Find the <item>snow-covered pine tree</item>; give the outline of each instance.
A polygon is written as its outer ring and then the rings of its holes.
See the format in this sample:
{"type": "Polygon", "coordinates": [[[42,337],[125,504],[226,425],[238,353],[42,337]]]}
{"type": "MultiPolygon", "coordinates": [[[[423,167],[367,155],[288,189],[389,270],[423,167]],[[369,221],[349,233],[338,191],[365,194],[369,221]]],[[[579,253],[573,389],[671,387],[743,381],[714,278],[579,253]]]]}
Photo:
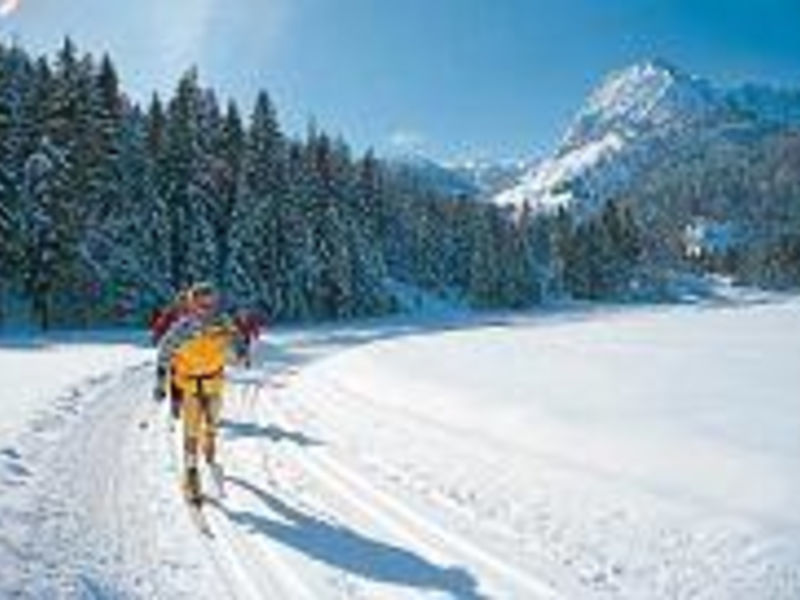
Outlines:
{"type": "Polygon", "coordinates": [[[31,301],[32,315],[43,329],[48,329],[57,316],[54,312],[58,295],[68,289],[71,282],[70,266],[74,264],[76,246],[75,233],[68,205],[61,200],[66,195],[68,164],[63,153],[45,137],[40,142],[39,149],[28,158],[25,165],[25,177],[21,193],[20,234],[22,243],[21,268],[24,290],[31,301]]]}
{"type": "Polygon", "coordinates": [[[28,176],[33,171],[40,189],[39,200],[48,204],[45,212],[51,218],[57,215],[53,222],[57,230],[48,234],[53,240],[51,246],[59,248],[47,261],[52,264],[47,270],[57,275],[57,280],[38,286],[49,289],[47,293],[36,295],[37,312],[48,320],[84,321],[83,305],[75,301],[80,294],[84,279],[83,264],[80,248],[87,207],[83,194],[87,186],[89,170],[85,160],[86,154],[79,135],[88,129],[85,122],[88,111],[85,89],[91,85],[91,69],[90,60],[79,61],[75,46],[67,37],[55,60],[55,69],[51,72],[45,61],[41,61],[37,88],[35,125],[40,131],[38,144],[26,160],[28,176]],[[46,306],[42,306],[42,298],[47,298],[46,306]],[[49,169],[44,168],[45,161],[49,161],[49,169]],[[45,171],[49,172],[47,176],[38,176],[45,171]]]}
{"type": "Polygon", "coordinates": [[[506,294],[504,305],[514,308],[524,308],[541,301],[540,274],[537,269],[534,251],[534,218],[527,203],[515,219],[509,219],[507,228],[503,235],[505,240],[502,263],[507,264],[504,281],[506,294]]]}
{"type": "MultiPolygon", "coordinates": [[[[385,264],[375,241],[376,213],[379,192],[377,172],[363,172],[364,163],[357,164],[353,161],[349,148],[344,140],[339,136],[331,146],[331,191],[342,227],[346,252],[343,256],[349,261],[346,267],[349,279],[348,299],[343,314],[348,316],[374,314],[386,311],[391,302],[387,292],[387,278],[385,264]]],[[[369,164],[369,158],[367,169],[372,169],[375,165],[369,164]]]]}
{"type": "Polygon", "coordinates": [[[383,199],[383,183],[379,165],[372,152],[368,151],[361,160],[354,164],[348,162],[348,169],[351,182],[346,196],[348,232],[347,238],[351,247],[351,251],[354,304],[353,311],[356,315],[378,314],[390,311],[394,305],[393,299],[388,292],[388,272],[379,242],[379,232],[382,228],[383,199]]]}
{"type": "Polygon", "coordinates": [[[214,200],[211,206],[211,221],[217,247],[215,277],[222,289],[228,290],[230,286],[228,267],[230,263],[233,230],[235,222],[236,209],[242,198],[244,181],[245,133],[238,107],[232,100],[228,105],[222,124],[216,149],[212,149],[213,161],[211,175],[214,179],[213,184],[214,200]]]}
{"type": "Polygon", "coordinates": [[[147,214],[146,241],[145,246],[151,254],[148,261],[153,265],[154,276],[160,283],[153,306],[162,305],[171,300],[174,289],[172,260],[171,213],[167,203],[169,195],[169,170],[165,159],[167,150],[166,124],[166,114],[160,97],[154,93],[144,118],[145,180],[142,184],[147,214]]]}
{"type": "Polygon", "coordinates": [[[199,180],[202,176],[200,170],[204,165],[199,127],[203,100],[196,69],[190,69],[179,81],[176,92],[168,106],[165,131],[165,143],[162,174],[168,217],[170,252],[171,283],[174,290],[179,289],[198,278],[208,277],[213,264],[209,245],[213,243],[213,235],[205,211],[205,189],[199,180]]]}
{"type": "Polygon", "coordinates": [[[278,125],[274,108],[268,95],[262,91],[258,95],[245,135],[241,182],[238,199],[235,206],[229,240],[230,247],[228,265],[232,295],[243,304],[257,307],[273,319],[284,313],[287,284],[286,254],[288,246],[281,241],[286,233],[281,226],[288,195],[286,144],[278,125]]]}
{"type": "MultiPolygon", "coordinates": [[[[516,304],[527,298],[523,247],[526,242],[509,217],[489,208],[443,196],[411,175],[391,171],[370,153],[354,163],[346,144],[312,129],[305,142],[288,142],[281,134],[274,108],[265,92],[259,95],[251,121],[245,127],[234,104],[221,113],[213,90],[201,89],[194,69],[183,75],[166,108],[156,96],[144,114],[123,96],[111,57],[80,56],[68,38],[52,63],[42,57],[34,63],[20,49],[0,49],[0,166],[2,254],[21,253],[33,238],[15,232],[31,231],[32,218],[18,228],[13,221],[24,213],[23,202],[48,206],[36,216],[64,213],[53,238],[60,246],[47,265],[56,276],[45,294],[37,292],[37,312],[75,324],[121,319],[167,299],[178,288],[197,278],[218,280],[236,302],[256,305],[275,319],[337,318],[382,312],[392,307],[391,278],[438,293],[461,294],[484,306],[516,304]],[[47,173],[23,191],[26,172],[47,173]],[[50,155],[57,158],[52,169],[32,168],[50,155]],[[46,312],[40,297],[50,294],[46,312]]],[[[6,279],[9,287],[32,289],[37,278],[28,271],[34,260],[6,279]]]]}
{"type": "Polygon", "coordinates": [[[497,242],[493,236],[495,214],[492,206],[478,207],[473,212],[471,226],[471,232],[473,237],[472,252],[470,259],[470,276],[467,297],[474,306],[481,308],[498,306],[500,293],[498,287],[498,281],[499,260],[497,242]]]}
{"type": "Polygon", "coordinates": [[[557,240],[556,225],[558,217],[548,214],[533,215],[530,206],[526,203],[523,209],[523,214],[527,213],[530,222],[527,227],[537,292],[539,302],[548,297],[559,297],[563,295],[563,284],[557,248],[557,240]]]}
{"type": "Polygon", "coordinates": [[[11,307],[11,300],[20,281],[18,269],[21,246],[19,227],[21,219],[20,195],[22,183],[25,152],[25,128],[29,123],[26,101],[33,78],[31,64],[27,55],[15,45],[8,49],[0,44],[0,327],[5,320],[6,313],[11,307]]]}
{"type": "Polygon", "coordinates": [[[415,207],[408,186],[401,185],[396,179],[387,180],[382,195],[383,199],[379,230],[379,242],[390,277],[402,282],[413,283],[413,274],[414,270],[411,258],[413,243],[413,223],[415,207]]]}
{"type": "Polygon", "coordinates": [[[284,284],[278,288],[278,304],[281,318],[292,320],[307,320],[314,317],[312,300],[318,284],[320,270],[311,223],[309,216],[313,200],[311,179],[304,149],[301,143],[295,141],[290,143],[288,148],[287,191],[286,201],[280,212],[281,220],[279,246],[282,258],[275,267],[284,284]]]}
{"type": "Polygon", "coordinates": [[[99,230],[91,233],[95,281],[99,282],[100,305],[103,311],[102,318],[118,322],[135,322],[152,307],[157,305],[169,297],[170,286],[166,267],[167,239],[164,229],[166,211],[152,183],[152,169],[146,151],[146,134],[145,119],[138,109],[124,112],[119,133],[119,151],[116,169],[119,178],[117,195],[99,230]]]}
{"type": "MultiPolygon", "coordinates": [[[[227,230],[230,214],[223,214],[220,205],[223,201],[221,196],[225,167],[218,155],[222,136],[222,114],[214,90],[199,88],[198,92],[195,119],[191,124],[193,138],[187,194],[188,204],[187,218],[188,236],[187,268],[189,281],[213,280],[218,286],[221,282],[216,279],[221,270],[219,266],[219,247],[218,229],[227,230]]],[[[197,87],[197,75],[195,71],[194,78],[197,87]]]]}
{"type": "Polygon", "coordinates": [[[307,206],[307,221],[311,231],[316,268],[310,300],[313,315],[318,318],[331,318],[349,316],[353,302],[349,250],[346,240],[346,226],[335,178],[335,162],[331,140],[325,133],[317,134],[311,127],[305,149],[305,167],[307,171],[307,182],[310,202],[307,206]]]}
{"type": "MultiPolygon", "coordinates": [[[[134,135],[131,123],[123,133],[124,104],[115,67],[108,56],[104,56],[98,67],[89,57],[84,57],[79,64],[78,118],[75,132],[77,143],[71,153],[73,165],[71,177],[76,196],[75,203],[80,207],[82,234],[81,253],[82,261],[76,274],[79,281],[76,285],[75,304],[83,307],[82,320],[86,323],[101,320],[105,321],[125,317],[126,307],[138,306],[130,282],[126,285],[112,276],[113,266],[103,262],[124,251],[121,247],[111,252],[107,247],[113,243],[126,218],[137,218],[126,211],[135,208],[123,202],[121,152],[121,145],[132,143],[122,137],[134,135]]],[[[127,184],[131,185],[129,172],[127,184]]]]}
{"type": "Polygon", "coordinates": [[[453,290],[465,296],[469,286],[471,261],[474,241],[471,230],[472,222],[472,215],[474,208],[469,202],[459,201],[452,205],[452,214],[447,226],[448,232],[452,239],[450,259],[447,268],[447,284],[453,290]]]}
{"type": "Polygon", "coordinates": [[[372,245],[376,245],[385,228],[383,221],[385,217],[383,204],[384,184],[379,162],[378,163],[373,152],[370,148],[355,166],[356,178],[352,201],[353,208],[359,220],[362,224],[363,234],[366,242],[372,245]]]}

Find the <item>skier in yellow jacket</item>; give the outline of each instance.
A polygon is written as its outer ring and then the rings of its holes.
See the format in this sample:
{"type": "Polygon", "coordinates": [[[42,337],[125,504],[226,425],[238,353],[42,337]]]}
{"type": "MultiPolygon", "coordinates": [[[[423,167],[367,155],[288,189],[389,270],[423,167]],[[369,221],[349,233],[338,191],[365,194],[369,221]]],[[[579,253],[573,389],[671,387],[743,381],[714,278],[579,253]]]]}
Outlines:
{"type": "Polygon", "coordinates": [[[195,284],[190,290],[186,313],[170,327],[160,342],[157,363],[157,382],[154,394],[157,400],[163,400],[170,383],[179,390],[183,399],[182,414],[185,473],[184,490],[189,501],[199,505],[202,500],[198,467],[198,453],[200,446],[211,474],[221,488],[223,476],[216,452],[216,440],[223,393],[225,367],[233,345],[239,342],[236,329],[231,319],[219,312],[219,296],[210,284],[195,284]]]}

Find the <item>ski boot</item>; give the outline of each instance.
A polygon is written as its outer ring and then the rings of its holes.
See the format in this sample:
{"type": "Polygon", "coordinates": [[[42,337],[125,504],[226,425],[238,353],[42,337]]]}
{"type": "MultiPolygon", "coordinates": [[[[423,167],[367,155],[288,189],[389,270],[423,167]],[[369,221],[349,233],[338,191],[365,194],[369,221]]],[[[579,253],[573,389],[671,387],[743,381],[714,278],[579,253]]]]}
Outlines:
{"type": "Polygon", "coordinates": [[[181,399],[173,395],[170,399],[170,412],[172,419],[176,421],[180,419],[181,407],[181,399]]]}
{"type": "Polygon", "coordinates": [[[189,503],[198,506],[202,503],[202,495],[200,487],[200,479],[198,469],[195,467],[189,467],[186,472],[184,484],[184,493],[186,498],[189,503]]]}

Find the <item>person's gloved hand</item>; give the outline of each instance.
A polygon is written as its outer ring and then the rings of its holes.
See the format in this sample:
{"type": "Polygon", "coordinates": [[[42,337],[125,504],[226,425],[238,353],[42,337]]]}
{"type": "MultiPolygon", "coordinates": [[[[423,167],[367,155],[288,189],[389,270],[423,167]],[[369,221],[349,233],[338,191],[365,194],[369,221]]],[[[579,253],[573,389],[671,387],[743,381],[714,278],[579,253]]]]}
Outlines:
{"type": "Polygon", "coordinates": [[[153,399],[157,402],[161,402],[165,399],[166,395],[165,391],[163,386],[155,386],[153,393],[153,399]]]}

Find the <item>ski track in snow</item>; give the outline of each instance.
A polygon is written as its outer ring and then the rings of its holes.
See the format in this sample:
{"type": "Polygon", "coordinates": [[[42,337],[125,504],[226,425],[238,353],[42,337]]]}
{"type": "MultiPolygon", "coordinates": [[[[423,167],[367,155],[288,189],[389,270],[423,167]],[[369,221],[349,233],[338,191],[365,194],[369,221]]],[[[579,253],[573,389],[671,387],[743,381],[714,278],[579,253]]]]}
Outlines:
{"type": "Polygon", "coordinates": [[[268,432],[287,441],[279,449],[254,442],[254,449],[227,441],[230,487],[234,488],[214,512],[213,528],[223,528],[227,539],[234,538],[233,544],[257,546],[248,557],[259,557],[263,565],[256,572],[273,574],[272,597],[312,598],[317,597],[418,597],[426,592],[465,599],[491,597],[560,598],[553,588],[522,570],[511,567],[473,543],[445,529],[368,482],[363,476],[331,457],[322,446],[297,441],[296,430],[283,412],[269,407],[271,388],[251,400],[229,400],[228,422],[247,423],[253,432],[268,432]],[[298,555],[291,556],[257,533],[274,531],[272,536],[318,559],[316,565],[297,565],[298,555]],[[263,517],[264,507],[253,501],[258,500],[297,526],[294,532],[263,517]],[[460,565],[478,564],[487,575],[477,578],[460,565]],[[231,530],[231,521],[250,524],[251,534],[231,530]],[[321,563],[334,567],[335,571],[310,574],[321,563]],[[252,483],[263,479],[267,470],[267,488],[252,483]],[[328,578],[327,584],[317,578],[328,578]]]}
{"type": "MultiPolygon", "coordinates": [[[[704,511],[686,498],[664,498],[623,478],[484,436],[381,402],[314,367],[299,369],[350,346],[393,334],[375,331],[359,334],[321,333],[258,347],[260,367],[233,379],[228,389],[221,432],[221,456],[226,469],[225,497],[212,497],[204,509],[212,537],[199,533],[179,493],[180,440],[161,407],[151,401],[152,364],[143,364],[98,377],[72,389],[32,423],[30,432],[0,454],[0,595],[15,598],[287,598],[305,600],[316,598],[525,598],[729,598],[732,589],[755,598],[793,599],[800,590],[800,570],[772,560],[785,551],[800,557],[796,543],[774,536],[761,542],[752,526],[724,513],[711,523],[686,517],[704,511]]],[[[215,494],[204,472],[204,488],[215,494]]]]}
{"type": "Polygon", "coordinates": [[[166,438],[155,435],[160,427],[147,391],[152,386],[152,367],[144,365],[108,377],[108,381],[90,387],[71,404],[72,418],[55,429],[55,416],[40,418],[31,436],[21,442],[41,470],[33,483],[33,507],[23,510],[26,541],[22,582],[10,589],[11,597],[36,598],[190,598],[198,584],[209,590],[209,595],[221,593],[218,578],[208,576],[201,544],[193,537],[170,539],[168,523],[183,509],[177,493],[176,474],[168,470],[166,438]]]}
{"type": "MultiPolygon", "coordinates": [[[[178,432],[171,430],[164,408],[151,402],[152,364],[144,364],[95,379],[66,395],[52,411],[39,416],[20,444],[29,460],[42,469],[33,483],[35,507],[11,518],[23,523],[25,548],[11,548],[26,565],[7,568],[18,577],[0,585],[11,597],[124,598],[411,598],[423,596],[469,598],[497,597],[494,591],[518,587],[528,593],[500,597],[559,598],[549,586],[499,560],[370,485],[362,475],[324,455],[290,426],[283,413],[267,409],[272,395],[296,370],[291,364],[269,375],[270,379],[230,385],[224,424],[241,423],[244,436],[222,429],[222,449],[228,478],[226,498],[210,501],[204,509],[213,537],[209,538],[197,531],[179,494],[180,441],[178,432]],[[475,558],[487,568],[487,577],[478,579],[462,565],[475,558]]],[[[340,345],[323,341],[322,356],[340,345]]],[[[5,449],[4,454],[13,459],[17,450],[5,449]]]]}

